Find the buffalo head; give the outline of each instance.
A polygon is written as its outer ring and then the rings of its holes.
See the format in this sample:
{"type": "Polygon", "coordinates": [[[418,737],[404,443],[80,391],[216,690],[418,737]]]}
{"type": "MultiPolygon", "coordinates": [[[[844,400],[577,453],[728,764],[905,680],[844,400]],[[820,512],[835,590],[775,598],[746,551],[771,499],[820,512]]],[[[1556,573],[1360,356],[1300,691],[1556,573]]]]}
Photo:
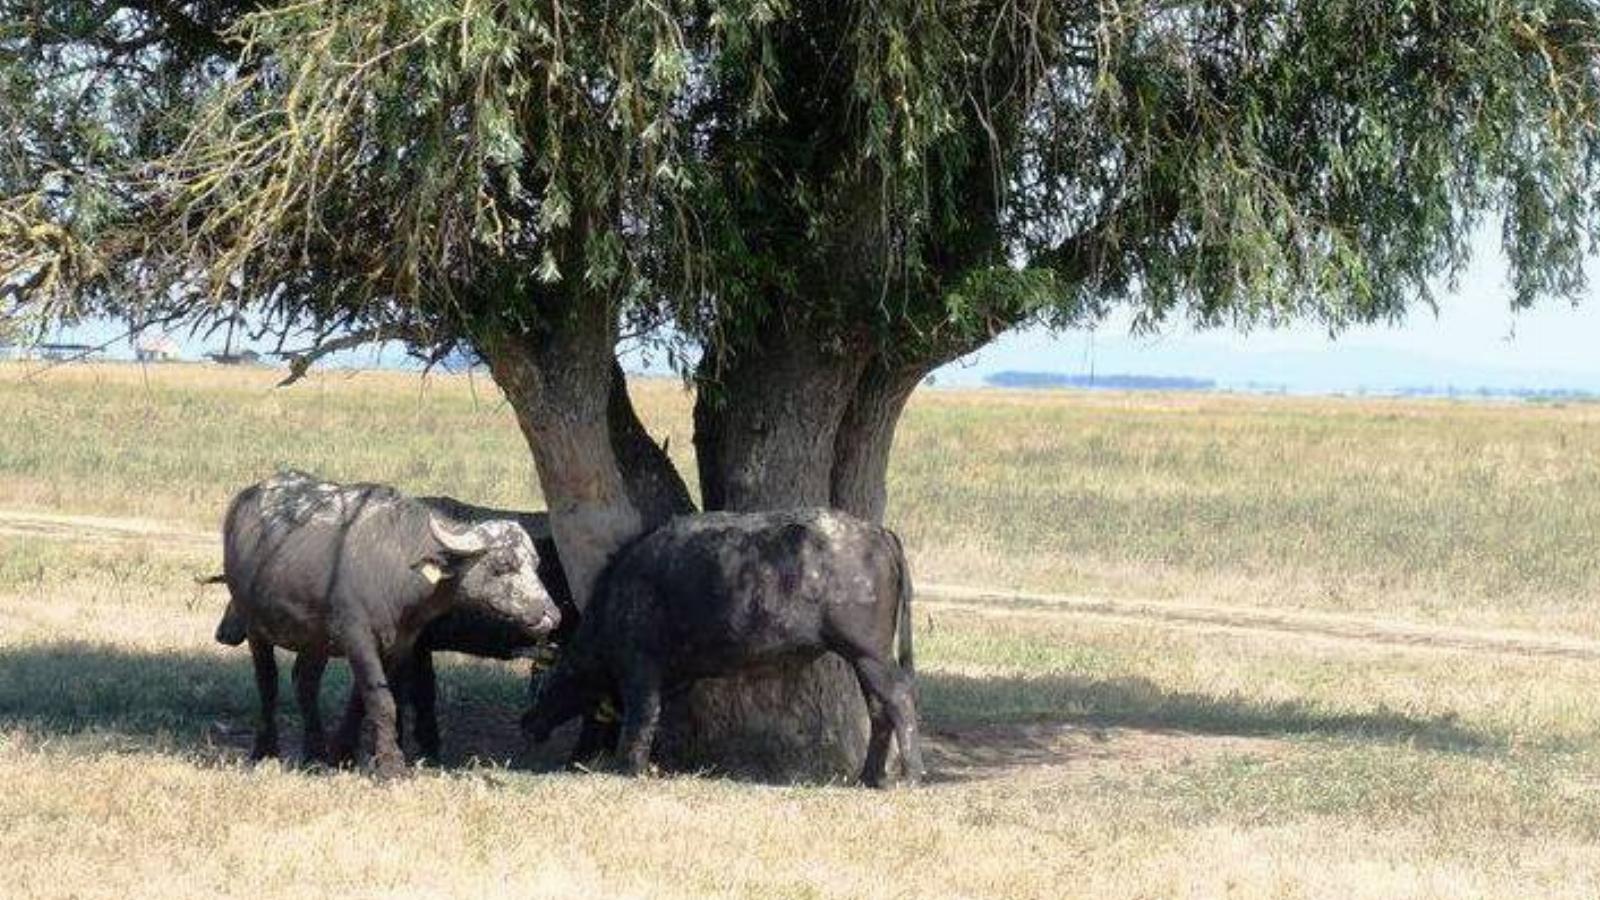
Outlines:
{"type": "Polygon", "coordinates": [[[425,562],[421,568],[423,575],[436,583],[447,579],[451,581],[456,603],[502,620],[535,636],[546,636],[560,624],[561,614],[535,573],[538,561],[532,542],[525,531],[514,522],[497,520],[479,523],[460,531],[430,516],[429,528],[445,562],[442,567],[425,562]]]}

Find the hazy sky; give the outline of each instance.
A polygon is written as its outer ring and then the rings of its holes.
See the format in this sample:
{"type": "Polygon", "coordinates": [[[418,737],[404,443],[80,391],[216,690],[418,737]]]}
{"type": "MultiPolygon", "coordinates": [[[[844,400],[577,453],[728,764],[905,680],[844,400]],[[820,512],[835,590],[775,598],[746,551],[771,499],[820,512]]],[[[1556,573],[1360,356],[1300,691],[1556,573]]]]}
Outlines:
{"type": "MultiPolygon", "coordinates": [[[[944,368],[936,376],[941,385],[978,385],[992,372],[1020,369],[1074,374],[1138,374],[1172,375],[1215,379],[1222,387],[1277,386],[1301,392],[1388,390],[1410,387],[1574,388],[1600,392],[1600,288],[1594,289],[1580,306],[1550,303],[1514,315],[1510,310],[1504,263],[1494,239],[1478,240],[1477,258],[1454,292],[1441,291],[1440,315],[1419,309],[1401,326],[1357,328],[1331,341],[1321,329],[1306,327],[1242,334],[1229,330],[1198,332],[1178,325],[1155,337],[1131,338],[1126,315],[1111,319],[1093,333],[1054,335],[1038,330],[1010,334],[979,353],[944,368]]],[[[333,364],[365,366],[402,363],[402,354],[391,350],[380,357],[368,349],[344,355],[333,364]]],[[[103,323],[64,333],[58,339],[99,343],[117,334],[117,328],[103,323]]],[[[192,358],[221,344],[220,336],[208,344],[184,342],[184,355],[192,358]]],[[[1600,286],[1600,265],[1592,265],[1590,278],[1600,286]]],[[[116,357],[132,355],[124,344],[111,350],[116,357]]],[[[629,369],[641,369],[637,359],[629,359],[629,369]]]]}
{"type": "MultiPolygon", "coordinates": [[[[1240,333],[1229,330],[1202,331],[1177,326],[1155,337],[1130,338],[1126,315],[1113,319],[1091,334],[1076,333],[1054,336],[1039,330],[1013,334],[938,373],[940,382],[955,384],[979,383],[987,374],[1012,368],[1086,374],[1091,363],[1098,374],[1140,373],[1214,378],[1225,386],[1254,382],[1285,385],[1293,390],[1353,390],[1453,384],[1459,387],[1577,387],[1600,390],[1600,287],[1592,287],[1583,304],[1545,303],[1531,310],[1512,313],[1504,260],[1494,239],[1479,240],[1474,262],[1453,293],[1442,289],[1439,315],[1420,308],[1401,325],[1354,328],[1332,341],[1320,328],[1308,327],[1240,333]]],[[[1600,286],[1600,266],[1590,265],[1591,280],[1600,286]]]]}

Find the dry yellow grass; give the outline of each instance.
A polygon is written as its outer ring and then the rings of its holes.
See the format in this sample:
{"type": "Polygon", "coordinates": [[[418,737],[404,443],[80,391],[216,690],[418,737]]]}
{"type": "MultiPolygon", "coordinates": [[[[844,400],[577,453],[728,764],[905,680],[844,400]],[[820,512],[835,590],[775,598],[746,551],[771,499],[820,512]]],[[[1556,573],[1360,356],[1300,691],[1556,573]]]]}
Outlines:
{"type": "Polygon", "coordinates": [[[82,549],[9,537],[6,552],[49,562],[42,576],[0,587],[0,855],[9,860],[6,891],[27,896],[354,895],[704,896],[1420,896],[1589,896],[1595,887],[1600,777],[1593,754],[1600,713],[1587,699],[1597,664],[1293,640],[1247,633],[1207,635],[1037,611],[921,607],[923,692],[935,777],[925,790],[876,793],[849,788],[771,787],[700,778],[628,779],[529,772],[510,735],[524,683],[516,667],[462,662],[445,668],[447,768],[392,785],[241,763],[253,700],[245,656],[208,643],[221,598],[186,581],[207,554],[128,545],[82,549]]]}
{"type": "MultiPolygon", "coordinates": [[[[904,535],[923,579],[1110,596],[1359,612],[1468,625],[1536,628],[1600,638],[1600,556],[1593,552],[1593,523],[1600,519],[1600,406],[1196,395],[923,391],[916,394],[900,431],[890,477],[890,522],[904,535]]],[[[508,409],[486,378],[324,370],[288,390],[274,391],[278,371],[201,366],[66,366],[25,382],[26,365],[0,366],[0,507],[135,516],[211,530],[232,491],[283,464],[304,467],[334,477],[375,479],[493,504],[540,506],[529,455],[508,409]]],[[[675,380],[642,380],[633,385],[643,419],[693,481],[690,398],[675,380]]]]}
{"type": "MultiPolygon", "coordinates": [[[[216,567],[214,547],[186,536],[210,528],[229,491],[281,463],[505,504],[538,504],[521,438],[487,385],[454,378],[326,373],[290,392],[271,392],[272,373],[192,367],[101,367],[71,367],[24,385],[16,367],[0,367],[0,508],[47,514],[0,533],[0,894],[23,896],[421,896],[1592,897],[1600,890],[1600,709],[1592,700],[1600,663],[1477,649],[1371,644],[1347,637],[1078,615],[1069,608],[923,598],[917,609],[919,667],[934,776],[925,790],[876,793],[841,787],[774,787],[687,776],[640,780],[546,773],[513,732],[526,678],[516,665],[456,662],[444,667],[446,767],[396,784],[242,763],[254,702],[246,655],[209,642],[222,597],[192,580],[216,567]],[[102,538],[88,541],[69,514],[147,519],[146,525],[102,521],[102,538]]],[[[902,433],[890,516],[908,538],[920,579],[1408,618],[1412,625],[1516,626],[1594,636],[1595,564],[1577,549],[1594,538],[1596,410],[1305,399],[928,393],[917,397],[902,433]]],[[[688,463],[687,398],[670,382],[638,385],[645,416],[688,463]]],[[[325,703],[346,683],[335,671],[325,703]]]]}

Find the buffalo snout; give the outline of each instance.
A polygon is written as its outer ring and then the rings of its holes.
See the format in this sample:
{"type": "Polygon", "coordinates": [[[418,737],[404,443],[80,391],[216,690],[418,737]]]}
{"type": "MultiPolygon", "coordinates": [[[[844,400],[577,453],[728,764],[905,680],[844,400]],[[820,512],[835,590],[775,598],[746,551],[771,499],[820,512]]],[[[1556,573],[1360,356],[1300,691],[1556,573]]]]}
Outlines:
{"type": "Polygon", "coordinates": [[[503,595],[501,603],[507,616],[517,625],[533,636],[543,638],[555,631],[561,623],[560,610],[546,592],[541,588],[535,579],[529,585],[519,578],[503,595]]]}

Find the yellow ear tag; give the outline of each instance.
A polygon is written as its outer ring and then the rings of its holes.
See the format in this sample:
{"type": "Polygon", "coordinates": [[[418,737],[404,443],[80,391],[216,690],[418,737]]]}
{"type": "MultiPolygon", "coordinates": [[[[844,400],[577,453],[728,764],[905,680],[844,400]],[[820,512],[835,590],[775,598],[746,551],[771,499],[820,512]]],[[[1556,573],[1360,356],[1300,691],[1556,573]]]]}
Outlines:
{"type": "Polygon", "coordinates": [[[558,661],[557,651],[551,645],[543,645],[533,650],[528,658],[531,660],[531,674],[538,674],[548,670],[558,661]]]}
{"type": "Polygon", "coordinates": [[[431,562],[424,562],[419,568],[420,574],[431,584],[436,585],[443,580],[445,572],[439,566],[431,562]]]}

